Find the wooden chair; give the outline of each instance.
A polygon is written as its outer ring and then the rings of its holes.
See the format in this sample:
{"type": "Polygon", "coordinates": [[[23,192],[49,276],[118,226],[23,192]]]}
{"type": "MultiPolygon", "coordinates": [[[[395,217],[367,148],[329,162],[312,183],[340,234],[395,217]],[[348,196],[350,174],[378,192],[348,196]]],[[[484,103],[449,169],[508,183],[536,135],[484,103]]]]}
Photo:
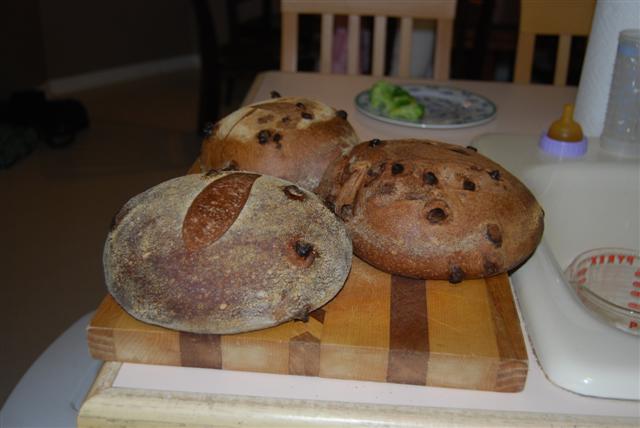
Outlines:
{"type": "Polygon", "coordinates": [[[417,18],[437,20],[436,41],[434,60],[434,78],[440,80],[449,78],[449,73],[453,26],[456,4],[456,0],[415,0],[411,1],[371,0],[281,0],[282,19],[281,44],[281,71],[296,71],[298,59],[298,15],[303,14],[321,14],[320,73],[331,73],[334,15],[348,15],[348,55],[347,70],[348,74],[359,74],[359,46],[360,20],[362,16],[374,16],[372,74],[381,77],[384,73],[386,39],[387,17],[400,17],[400,31],[399,76],[406,77],[410,76],[411,42],[413,19],[417,18]]]}
{"type": "Polygon", "coordinates": [[[191,0],[195,21],[199,55],[201,64],[200,77],[199,110],[197,128],[201,132],[207,122],[216,122],[225,112],[219,107],[229,107],[233,99],[235,82],[241,78],[252,79],[257,71],[272,70],[278,66],[278,29],[270,27],[272,14],[271,0],[261,0],[261,17],[253,22],[240,23],[238,15],[239,0],[226,0],[227,23],[230,34],[229,41],[225,44],[218,44],[218,28],[216,28],[210,0],[191,0]]]}
{"type": "Polygon", "coordinates": [[[535,41],[535,35],[558,35],[559,39],[554,76],[554,85],[563,87],[566,83],[568,69],[572,36],[589,36],[595,5],[595,0],[521,0],[520,24],[515,66],[514,83],[529,83],[531,79],[531,72],[533,61],[535,41]]]}

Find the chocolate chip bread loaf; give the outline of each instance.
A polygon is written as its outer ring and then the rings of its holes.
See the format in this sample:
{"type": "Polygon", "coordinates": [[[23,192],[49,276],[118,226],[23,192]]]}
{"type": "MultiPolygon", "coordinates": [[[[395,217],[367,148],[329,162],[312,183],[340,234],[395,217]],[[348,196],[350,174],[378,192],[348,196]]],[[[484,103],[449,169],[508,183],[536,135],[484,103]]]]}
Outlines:
{"type": "Polygon", "coordinates": [[[352,238],[355,254],[382,270],[399,275],[428,279],[446,279],[453,283],[472,278],[491,276],[514,268],[532,253],[540,241],[543,229],[543,211],[529,190],[504,168],[469,148],[425,140],[405,140],[387,141],[373,140],[359,145],[328,167],[317,192],[346,224],[352,238]]]}
{"type": "Polygon", "coordinates": [[[175,178],[154,187],[128,201],[116,216],[105,245],[103,260],[107,287],[115,299],[129,314],[142,321],[178,330],[199,333],[235,333],[273,326],[292,319],[305,319],[308,313],[329,301],[343,286],[351,266],[352,248],[344,226],[315,195],[289,182],[277,178],[242,172],[214,172],[175,178]]]}
{"type": "Polygon", "coordinates": [[[329,162],[345,153],[360,142],[347,119],[346,111],[338,111],[320,102],[298,97],[282,97],[254,104],[241,108],[218,122],[207,131],[208,135],[203,141],[200,158],[200,172],[205,172],[212,168],[219,169],[233,167],[237,169],[257,172],[282,178],[293,182],[309,190],[315,190],[329,162]]]}

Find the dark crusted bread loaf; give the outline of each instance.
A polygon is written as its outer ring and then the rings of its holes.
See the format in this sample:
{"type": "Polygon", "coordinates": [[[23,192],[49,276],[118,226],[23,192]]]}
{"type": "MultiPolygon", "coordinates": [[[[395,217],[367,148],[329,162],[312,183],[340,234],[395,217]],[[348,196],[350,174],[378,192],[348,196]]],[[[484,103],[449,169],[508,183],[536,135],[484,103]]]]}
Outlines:
{"type": "Polygon", "coordinates": [[[201,172],[205,172],[212,168],[219,169],[233,167],[240,170],[253,171],[286,179],[310,190],[315,190],[329,162],[345,153],[360,142],[347,119],[345,111],[338,111],[320,102],[298,97],[283,97],[257,103],[241,108],[222,119],[208,131],[209,135],[203,141],[200,158],[201,172]]]}
{"type": "Polygon", "coordinates": [[[354,253],[382,270],[396,274],[427,279],[447,279],[455,284],[464,279],[491,276],[514,268],[532,253],[540,241],[543,229],[543,211],[529,190],[504,168],[469,148],[425,140],[405,140],[387,141],[373,140],[358,145],[348,154],[334,162],[327,170],[317,192],[337,215],[345,221],[353,242],[354,253]]]}
{"type": "Polygon", "coordinates": [[[210,174],[190,175],[173,179],[151,188],[128,201],[116,216],[105,245],[103,260],[107,287],[115,299],[129,314],[142,321],[178,330],[199,333],[235,333],[273,326],[292,319],[305,319],[308,313],[329,301],[343,286],[351,266],[352,248],[344,226],[315,195],[281,179],[244,172],[214,172],[210,174]]]}

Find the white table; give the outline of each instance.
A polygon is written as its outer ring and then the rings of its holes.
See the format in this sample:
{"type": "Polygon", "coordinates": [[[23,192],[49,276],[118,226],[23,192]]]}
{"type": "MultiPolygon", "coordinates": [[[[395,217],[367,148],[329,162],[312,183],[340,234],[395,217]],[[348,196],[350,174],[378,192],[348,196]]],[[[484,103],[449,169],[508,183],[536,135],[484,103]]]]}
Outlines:
{"type": "MultiPolygon", "coordinates": [[[[533,426],[598,425],[604,424],[637,426],[640,422],[640,405],[636,402],[609,400],[578,396],[554,386],[545,378],[527,341],[530,366],[527,382],[522,392],[511,394],[404,385],[203,369],[112,363],[105,365],[81,411],[79,426],[113,426],[117,425],[144,426],[157,424],[199,426],[298,426],[302,425],[323,426],[367,425],[400,427],[425,425],[500,426],[529,425],[533,426]]],[[[323,75],[312,73],[269,72],[259,75],[246,98],[245,103],[267,99],[273,89],[283,94],[310,97],[347,111],[349,120],[362,140],[374,138],[427,138],[465,145],[480,135],[491,133],[538,135],[561,113],[563,103],[573,102],[577,89],[537,85],[515,85],[506,83],[455,81],[445,83],[485,95],[497,104],[498,114],[494,121],[477,127],[437,131],[407,128],[381,123],[366,117],[356,111],[353,100],[357,93],[371,86],[378,79],[368,76],[323,75]]]]}
{"type": "MultiPolygon", "coordinates": [[[[277,91],[283,96],[304,96],[324,102],[335,108],[347,111],[349,120],[361,140],[400,138],[427,138],[457,144],[468,145],[475,136],[491,133],[500,133],[524,135],[538,135],[547,130],[552,121],[560,117],[565,103],[573,103],[577,92],[576,87],[559,87],[548,85],[522,85],[500,82],[464,81],[449,81],[436,83],[464,89],[487,97],[497,105],[497,114],[494,120],[480,126],[446,130],[421,129],[392,125],[369,118],[358,112],[354,104],[354,98],[358,93],[371,87],[379,78],[371,76],[325,75],[314,73],[301,73],[267,72],[258,76],[246,97],[245,103],[269,99],[271,90],[277,91]]],[[[387,78],[394,82],[428,83],[432,84],[437,82],[422,80],[402,80],[387,78]]]]}

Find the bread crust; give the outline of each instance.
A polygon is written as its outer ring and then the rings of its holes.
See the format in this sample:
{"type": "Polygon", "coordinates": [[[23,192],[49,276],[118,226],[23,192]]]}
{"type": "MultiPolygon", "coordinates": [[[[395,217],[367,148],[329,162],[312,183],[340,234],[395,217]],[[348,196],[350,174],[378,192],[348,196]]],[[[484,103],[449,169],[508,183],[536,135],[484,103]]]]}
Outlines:
{"type": "Polygon", "coordinates": [[[344,111],[339,112],[320,102],[304,98],[294,97],[283,97],[257,103],[241,108],[219,121],[210,131],[210,135],[204,139],[200,156],[202,173],[212,168],[221,169],[233,166],[240,170],[253,171],[282,178],[293,182],[309,190],[315,190],[329,162],[345,153],[360,142],[347,119],[344,111]]]}
{"type": "Polygon", "coordinates": [[[352,239],[355,254],[384,271],[405,276],[429,279],[446,279],[455,283],[465,279],[492,276],[515,268],[534,251],[542,237],[544,213],[531,192],[516,178],[501,166],[469,148],[427,140],[373,140],[361,144],[329,166],[317,191],[327,204],[346,224],[352,239]]]}
{"type": "Polygon", "coordinates": [[[341,289],[351,267],[352,247],[344,226],[313,194],[281,179],[244,172],[213,172],[209,174],[194,174],[170,180],[154,187],[128,201],[116,217],[105,244],[103,259],[107,288],[121,306],[136,319],[173,329],[197,333],[229,334],[270,327],[292,319],[304,319],[309,312],[325,304],[341,289]]]}

